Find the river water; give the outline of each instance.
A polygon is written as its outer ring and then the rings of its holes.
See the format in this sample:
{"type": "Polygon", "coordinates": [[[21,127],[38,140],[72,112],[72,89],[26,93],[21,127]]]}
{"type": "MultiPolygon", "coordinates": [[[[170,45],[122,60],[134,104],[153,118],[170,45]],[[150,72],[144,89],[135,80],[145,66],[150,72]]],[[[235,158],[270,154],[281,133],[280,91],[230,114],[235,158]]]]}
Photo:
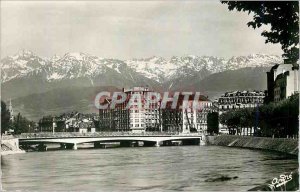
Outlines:
{"type": "Polygon", "coordinates": [[[247,190],[263,183],[267,180],[277,177],[280,173],[293,170],[298,167],[298,160],[277,153],[271,152],[214,146],[177,146],[172,147],[147,147],[125,148],[101,149],[64,150],[41,152],[30,152],[23,154],[10,155],[2,157],[2,186],[4,190],[49,191],[152,191],[188,191],[247,190]],[[225,181],[215,181],[222,176],[238,178],[225,181]]]}

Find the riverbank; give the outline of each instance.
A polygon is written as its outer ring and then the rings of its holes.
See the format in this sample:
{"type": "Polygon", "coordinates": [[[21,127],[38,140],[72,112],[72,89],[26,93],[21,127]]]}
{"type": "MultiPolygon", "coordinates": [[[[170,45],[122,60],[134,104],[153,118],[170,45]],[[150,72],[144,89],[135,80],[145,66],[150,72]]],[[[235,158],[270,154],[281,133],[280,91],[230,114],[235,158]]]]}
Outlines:
{"type": "Polygon", "coordinates": [[[232,147],[247,148],[252,149],[267,150],[279,152],[288,154],[293,155],[298,155],[298,139],[277,138],[257,137],[248,136],[230,135],[219,135],[217,136],[207,136],[206,139],[206,144],[210,145],[214,145],[232,147]]]}
{"type": "Polygon", "coordinates": [[[7,155],[16,154],[25,153],[25,151],[20,149],[19,146],[19,139],[17,138],[2,138],[1,141],[1,155],[7,155]]]}

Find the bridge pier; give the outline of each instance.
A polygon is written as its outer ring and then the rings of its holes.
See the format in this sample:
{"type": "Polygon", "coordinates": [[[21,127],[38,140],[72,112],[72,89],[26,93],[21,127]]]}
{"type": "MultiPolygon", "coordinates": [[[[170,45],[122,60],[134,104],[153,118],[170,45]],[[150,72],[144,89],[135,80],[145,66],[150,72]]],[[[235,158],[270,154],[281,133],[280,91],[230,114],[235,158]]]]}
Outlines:
{"type": "Polygon", "coordinates": [[[74,143],[73,146],[73,150],[77,150],[78,148],[77,147],[77,143],[74,143]]]}
{"type": "Polygon", "coordinates": [[[155,145],[156,147],[160,147],[160,142],[158,141],[156,141],[155,145]]]}

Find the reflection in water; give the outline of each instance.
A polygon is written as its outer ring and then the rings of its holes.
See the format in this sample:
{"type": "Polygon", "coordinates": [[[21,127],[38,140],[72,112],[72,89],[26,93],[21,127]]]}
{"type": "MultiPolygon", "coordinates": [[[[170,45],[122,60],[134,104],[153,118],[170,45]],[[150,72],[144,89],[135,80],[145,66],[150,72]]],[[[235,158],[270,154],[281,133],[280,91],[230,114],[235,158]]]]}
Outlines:
{"type": "Polygon", "coordinates": [[[15,190],[20,189],[44,191],[60,190],[77,191],[121,191],[132,191],[137,190],[148,191],[185,190],[183,191],[216,190],[247,190],[257,185],[261,184],[285,171],[290,171],[298,167],[298,163],[297,159],[288,158],[281,154],[276,153],[214,146],[179,146],[181,147],[135,148],[95,149],[74,151],[70,150],[62,151],[36,152],[6,156],[3,157],[2,176],[2,183],[5,190],[15,190]]]}

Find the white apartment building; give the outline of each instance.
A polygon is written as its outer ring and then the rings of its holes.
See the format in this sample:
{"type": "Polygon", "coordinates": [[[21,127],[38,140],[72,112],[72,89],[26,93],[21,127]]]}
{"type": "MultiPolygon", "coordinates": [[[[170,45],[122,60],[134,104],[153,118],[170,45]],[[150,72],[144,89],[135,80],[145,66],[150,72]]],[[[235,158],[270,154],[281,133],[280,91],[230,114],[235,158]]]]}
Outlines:
{"type": "Polygon", "coordinates": [[[149,99],[147,94],[150,92],[148,87],[134,87],[131,89],[125,89],[123,90],[127,95],[128,100],[133,97],[136,98],[140,98],[141,102],[139,106],[138,102],[134,103],[129,110],[129,126],[130,130],[134,133],[142,133],[146,131],[160,131],[161,129],[160,116],[160,104],[159,102],[154,104],[154,103],[146,106],[147,100],[149,99]]]}

